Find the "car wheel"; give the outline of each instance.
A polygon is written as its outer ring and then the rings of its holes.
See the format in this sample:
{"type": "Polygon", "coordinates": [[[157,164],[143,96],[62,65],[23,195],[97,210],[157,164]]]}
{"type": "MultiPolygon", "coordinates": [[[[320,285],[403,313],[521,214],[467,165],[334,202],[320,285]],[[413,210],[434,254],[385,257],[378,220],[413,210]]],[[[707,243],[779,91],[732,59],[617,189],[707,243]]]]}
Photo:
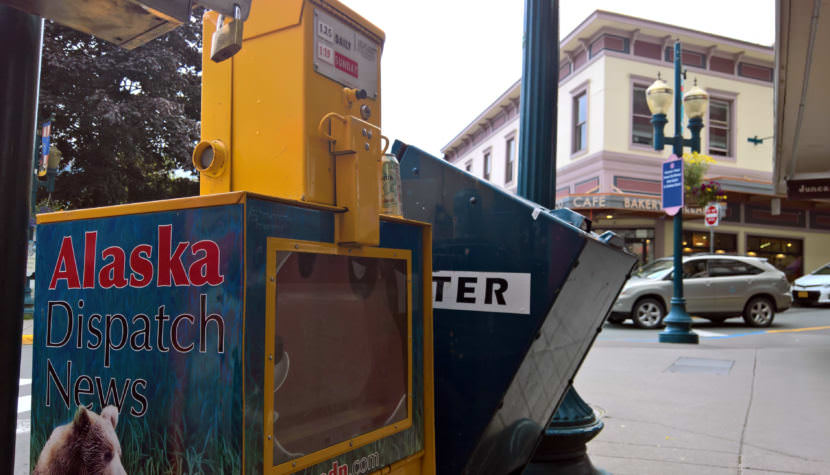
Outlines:
{"type": "Polygon", "coordinates": [[[650,329],[663,327],[663,319],[666,313],[664,306],[661,302],[654,298],[649,298],[640,299],[635,305],[632,312],[632,318],[635,325],[640,328],[650,329]]]}
{"type": "Polygon", "coordinates": [[[765,297],[753,297],[747,304],[745,308],[743,317],[746,324],[753,327],[768,327],[771,325],[774,318],[775,310],[773,305],[769,298],[765,297]]]}

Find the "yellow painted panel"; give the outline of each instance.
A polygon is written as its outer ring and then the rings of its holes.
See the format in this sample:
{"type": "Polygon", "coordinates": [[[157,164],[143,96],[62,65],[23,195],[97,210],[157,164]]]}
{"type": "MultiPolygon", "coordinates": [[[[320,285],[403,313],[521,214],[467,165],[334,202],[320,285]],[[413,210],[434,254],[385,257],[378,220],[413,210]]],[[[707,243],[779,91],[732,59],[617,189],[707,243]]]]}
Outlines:
{"type": "Polygon", "coordinates": [[[304,0],[259,0],[251,2],[251,8],[248,20],[244,23],[243,34],[243,41],[252,38],[283,29],[295,26],[299,23],[302,11],[305,3],[304,0]]]}
{"type": "MultiPolygon", "coordinates": [[[[333,186],[328,196],[306,196],[304,165],[307,139],[301,127],[304,110],[304,87],[302,31],[300,27],[290,27],[279,32],[244,41],[242,50],[234,56],[233,137],[232,156],[239,159],[232,161],[233,179],[232,187],[269,195],[299,200],[304,199],[333,205],[333,186]]],[[[326,150],[323,159],[331,160],[326,150]]]]}
{"type": "MultiPolygon", "coordinates": [[[[287,0],[255,2],[246,25],[242,50],[229,60],[217,64],[204,57],[203,140],[222,140],[229,149],[230,163],[226,173],[216,179],[203,176],[202,194],[225,190],[243,190],[290,199],[340,206],[335,199],[334,160],[328,140],[316,130],[320,121],[329,112],[362,117],[361,106],[366,106],[370,112],[365,121],[379,128],[380,123],[380,93],[375,97],[348,101],[342,85],[314,71],[314,11],[319,8],[340,19],[376,43],[381,54],[384,35],[379,29],[336,1],[287,0]]],[[[209,48],[214,26],[208,21],[205,28],[206,52],[209,48]]],[[[375,73],[380,87],[380,60],[375,73]]]]}
{"type": "Polygon", "coordinates": [[[97,218],[175,210],[244,203],[246,198],[246,192],[231,192],[220,194],[145,202],[94,208],[38,214],[37,219],[38,224],[97,218]]]}
{"type": "Polygon", "coordinates": [[[202,54],[203,74],[201,106],[201,141],[219,140],[223,142],[228,152],[225,165],[225,172],[217,177],[210,177],[203,173],[200,177],[200,194],[204,195],[231,191],[231,165],[233,158],[231,151],[231,131],[232,121],[231,112],[232,88],[231,75],[234,58],[218,63],[213,62],[210,58],[213,32],[215,31],[218,14],[214,12],[207,12],[203,18],[203,49],[202,54]]]}

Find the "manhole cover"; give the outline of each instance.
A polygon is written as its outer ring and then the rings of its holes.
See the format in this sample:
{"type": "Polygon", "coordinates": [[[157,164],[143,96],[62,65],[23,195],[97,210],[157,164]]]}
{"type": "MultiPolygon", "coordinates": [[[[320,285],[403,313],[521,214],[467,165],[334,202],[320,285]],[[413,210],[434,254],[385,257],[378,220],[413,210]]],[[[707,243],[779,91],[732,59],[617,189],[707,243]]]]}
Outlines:
{"type": "Polygon", "coordinates": [[[728,374],[734,364],[734,360],[728,360],[684,357],[680,357],[665,371],[677,373],[697,373],[720,374],[728,374]]]}

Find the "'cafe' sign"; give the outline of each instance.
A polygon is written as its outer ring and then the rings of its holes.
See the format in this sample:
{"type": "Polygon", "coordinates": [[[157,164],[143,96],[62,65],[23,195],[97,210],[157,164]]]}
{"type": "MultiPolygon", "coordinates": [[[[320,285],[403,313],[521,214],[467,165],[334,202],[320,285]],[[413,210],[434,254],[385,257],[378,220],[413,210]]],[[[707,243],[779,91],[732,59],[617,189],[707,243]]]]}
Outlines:
{"type": "MultiPolygon", "coordinates": [[[[597,209],[618,209],[663,213],[660,198],[655,198],[617,194],[587,194],[585,195],[574,195],[565,197],[556,201],[556,208],[567,208],[577,210],[586,209],[590,210],[597,209]]],[[[690,215],[703,215],[703,209],[699,207],[687,207],[684,208],[684,213],[690,215]]]]}

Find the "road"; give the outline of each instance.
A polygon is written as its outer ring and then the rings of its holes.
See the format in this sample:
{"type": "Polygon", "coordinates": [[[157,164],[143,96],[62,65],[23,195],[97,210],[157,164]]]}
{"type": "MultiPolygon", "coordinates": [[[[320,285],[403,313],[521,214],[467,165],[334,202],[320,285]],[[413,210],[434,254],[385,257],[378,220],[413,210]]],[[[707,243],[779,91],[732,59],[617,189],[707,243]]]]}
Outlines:
{"type": "MultiPolygon", "coordinates": [[[[777,315],[772,327],[765,329],[748,328],[739,318],[716,325],[696,318],[693,329],[702,337],[699,345],[657,344],[658,330],[639,330],[630,323],[605,326],[575,380],[578,391],[602,416],[606,427],[588,447],[593,461],[598,466],[615,474],[720,473],[830,473],[830,411],[825,410],[830,394],[830,382],[824,382],[826,368],[830,367],[830,308],[794,308],[777,315]],[[682,357],[687,362],[704,364],[700,367],[676,365],[682,357]],[[725,373],[722,364],[731,364],[725,373]]],[[[22,357],[15,468],[15,475],[28,474],[32,346],[24,344],[22,357]]]]}
{"type": "MultiPolygon", "coordinates": [[[[722,323],[713,323],[705,319],[694,317],[693,330],[700,335],[701,341],[709,341],[715,339],[733,338],[758,334],[773,333],[786,331],[793,332],[803,332],[805,328],[826,327],[830,331],[830,307],[794,307],[786,311],[776,314],[773,324],[768,328],[756,328],[748,327],[740,317],[729,319],[722,323]]],[[[661,329],[653,330],[644,330],[636,328],[630,320],[620,324],[606,324],[598,337],[598,341],[652,342],[656,342],[661,329]]],[[[736,340],[730,344],[741,345],[748,340],[736,340]]]]}

